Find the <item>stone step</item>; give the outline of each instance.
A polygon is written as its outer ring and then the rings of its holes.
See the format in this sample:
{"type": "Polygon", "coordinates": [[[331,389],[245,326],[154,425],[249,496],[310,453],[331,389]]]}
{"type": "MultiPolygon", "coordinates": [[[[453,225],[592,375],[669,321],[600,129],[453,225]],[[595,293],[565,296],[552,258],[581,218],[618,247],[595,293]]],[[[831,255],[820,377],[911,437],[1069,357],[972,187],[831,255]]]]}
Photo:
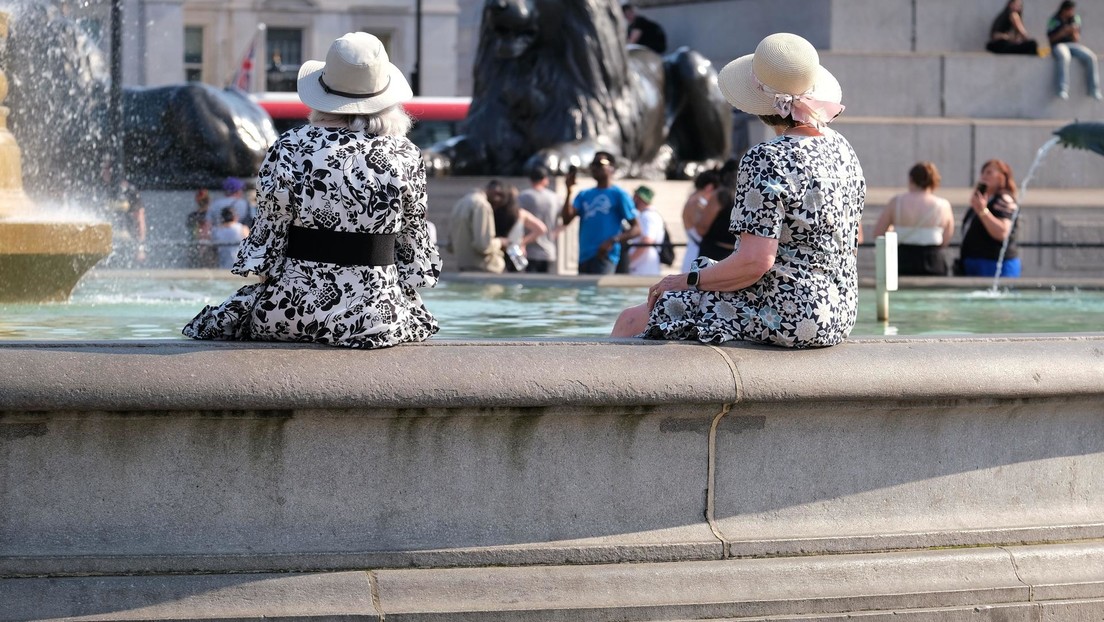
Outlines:
{"type": "MultiPolygon", "coordinates": [[[[1002,1],[966,2],[959,0],[823,0],[831,4],[831,31],[830,50],[890,50],[928,52],[933,51],[983,51],[992,21],[1006,4],[1002,1]]],[[[1024,2],[1023,21],[1028,32],[1042,47],[1047,47],[1046,22],[1058,8],[1059,0],[1024,2]]],[[[1085,23],[1084,42],[1098,52],[1103,49],[1104,4],[1093,1],[1081,1],[1077,8],[1085,23]]]]}
{"type": "MultiPolygon", "coordinates": [[[[946,187],[969,187],[973,185],[982,165],[990,159],[1000,159],[1009,163],[1019,183],[1025,179],[1040,150],[1067,121],[1046,120],[851,116],[844,114],[832,126],[848,138],[858,155],[869,186],[904,186],[909,168],[919,161],[931,161],[938,167],[946,187]]],[[[1104,175],[1104,158],[1089,151],[1057,147],[1048,152],[1032,176],[1030,186],[1037,189],[1099,189],[1104,175]]]]}
{"type": "MultiPolygon", "coordinates": [[[[781,31],[799,33],[822,52],[927,53],[983,52],[991,23],[1005,3],[1000,0],[982,2],[957,0],[734,0],[723,2],[709,0],[667,1],[661,2],[641,2],[645,14],[666,27],[670,49],[686,44],[700,51],[718,67],[737,57],[752,52],[762,37],[781,31]]],[[[1080,1],[1077,8],[1084,22],[1083,42],[1099,54],[1104,51],[1104,2],[1080,1]]],[[[1024,21],[1028,31],[1042,46],[1046,45],[1045,23],[1058,7],[1058,0],[1025,2],[1024,21]]]]}
{"type": "Polygon", "coordinates": [[[612,620],[769,619],[775,620],[848,619],[860,611],[863,617],[908,621],[973,619],[979,615],[998,618],[1097,619],[1104,611],[1104,549],[1099,541],[1073,544],[659,563],[556,566],[365,570],[348,572],[6,579],[0,582],[0,597],[6,605],[0,619],[11,622],[49,619],[177,621],[219,619],[468,621],[565,620],[604,621],[612,620]]]}
{"type": "Polygon", "coordinates": [[[1066,121],[1077,118],[1085,120],[1098,119],[1104,117],[1104,102],[1089,97],[1085,72],[1076,59],[1070,64],[1070,100],[1061,100],[1056,95],[1056,69],[1054,59],[1019,55],[997,55],[986,53],[867,53],[823,52],[820,60],[841,82],[848,116],[935,117],[1001,119],[1052,119],[1066,121]]]}

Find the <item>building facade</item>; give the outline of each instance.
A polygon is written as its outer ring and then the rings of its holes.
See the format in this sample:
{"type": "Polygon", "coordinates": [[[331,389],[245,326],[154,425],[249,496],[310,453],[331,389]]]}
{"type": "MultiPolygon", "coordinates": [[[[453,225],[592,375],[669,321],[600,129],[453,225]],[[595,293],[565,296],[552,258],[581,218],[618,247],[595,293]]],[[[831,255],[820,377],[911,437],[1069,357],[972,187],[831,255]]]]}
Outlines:
{"type": "MultiPolygon", "coordinates": [[[[324,59],[331,41],[350,31],[366,31],[378,36],[387,47],[390,58],[409,78],[421,95],[454,95],[458,93],[457,75],[470,74],[470,66],[461,70],[462,55],[457,52],[460,0],[174,0],[121,0],[123,18],[122,35],[123,83],[128,85],[155,86],[195,80],[220,87],[237,83],[248,91],[294,90],[296,73],[303,60],[324,59]]],[[[66,1],[62,8],[83,22],[105,51],[109,50],[111,0],[90,3],[66,1]]]]}

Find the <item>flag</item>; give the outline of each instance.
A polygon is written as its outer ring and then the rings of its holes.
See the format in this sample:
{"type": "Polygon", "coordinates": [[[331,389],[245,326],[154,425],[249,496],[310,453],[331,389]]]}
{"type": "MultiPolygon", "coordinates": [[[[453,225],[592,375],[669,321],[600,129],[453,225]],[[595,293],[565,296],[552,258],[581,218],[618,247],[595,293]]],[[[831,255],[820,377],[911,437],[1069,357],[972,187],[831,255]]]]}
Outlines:
{"type": "Polygon", "coordinates": [[[257,34],[265,30],[265,26],[263,23],[258,25],[257,29],[230,82],[230,87],[234,88],[247,93],[252,91],[253,73],[255,66],[257,39],[257,34]]]}

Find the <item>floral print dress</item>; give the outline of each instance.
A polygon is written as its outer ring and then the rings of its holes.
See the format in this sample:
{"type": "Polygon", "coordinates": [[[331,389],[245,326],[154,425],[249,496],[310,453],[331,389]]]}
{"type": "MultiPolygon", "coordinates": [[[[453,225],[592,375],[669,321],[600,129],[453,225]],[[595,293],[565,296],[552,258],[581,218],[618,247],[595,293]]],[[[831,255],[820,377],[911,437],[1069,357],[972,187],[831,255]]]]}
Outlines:
{"type": "Polygon", "coordinates": [[[306,126],[284,133],[269,150],[259,173],[257,216],[248,238],[243,242],[232,272],[244,276],[255,272],[264,282],[245,286],[221,305],[205,307],[183,330],[184,335],[199,339],[245,339],[311,342],[359,348],[377,348],[427,339],[438,331],[437,321],[424,305],[417,289],[436,285],[441,267],[438,249],[430,240],[426,219],[426,175],[420,152],[406,137],[379,136],[343,129],[306,126]],[[290,225],[330,231],[396,235],[394,265],[344,265],[286,257],[288,234],[290,225]]]}
{"type": "MultiPolygon", "coordinates": [[[[857,280],[856,257],[857,231],[865,202],[866,185],[858,159],[848,142],[832,129],[824,128],[821,136],[781,136],[753,147],[742,158],[738,172],[735,206],[731,215],[730,230],[738,236],[743,233],[779,240],[775,264],[754,284],[733,292],[666,291],[650,312],[649,323],[641,337],[657,339],[693,339],[714,343],[741,340],[798,348],[835,345],[847,338],[857,317],[857,280]]],[[[716,262],[701,257],[696,262],[699,268],[716,262]]]]}

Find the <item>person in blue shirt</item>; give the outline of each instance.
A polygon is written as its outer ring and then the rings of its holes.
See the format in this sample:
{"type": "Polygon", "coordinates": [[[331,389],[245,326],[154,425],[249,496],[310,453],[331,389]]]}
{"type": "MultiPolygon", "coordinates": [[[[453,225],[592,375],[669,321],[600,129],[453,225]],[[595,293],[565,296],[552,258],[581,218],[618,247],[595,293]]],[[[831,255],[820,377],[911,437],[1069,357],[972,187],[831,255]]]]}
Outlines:
{"type": "Polygon", "coordinates": [[[567,193],[561,213],[564,226],[570,224],[577,215],[580,219],[579,234],[579,262],[578,273],[583,274],[611,274],[615,272],[623,248],[622,243],[641,234],[637,211],[629,192],[610,183],[615,166],[615,158],[610,152],[597,151],[589,167],[590,173],[596,182],[596,187],[581,191],[572,202],[572,188],[577,180],[574,168],[569,171],[565,178],[567,193]]]}

